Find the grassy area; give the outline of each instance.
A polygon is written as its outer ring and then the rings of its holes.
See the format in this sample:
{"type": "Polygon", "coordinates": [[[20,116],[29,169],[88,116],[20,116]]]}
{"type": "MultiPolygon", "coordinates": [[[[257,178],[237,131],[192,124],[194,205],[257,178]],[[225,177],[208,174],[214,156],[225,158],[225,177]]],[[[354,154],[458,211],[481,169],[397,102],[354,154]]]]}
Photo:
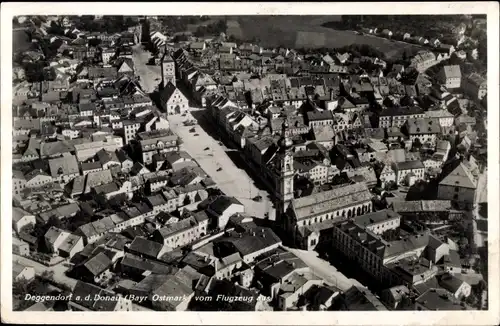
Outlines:
{"type": "Polygon", "coordinates": [[[28,50],[30,48],[31,44],[27,32],[24,30],[15,30],[17,31],[13,31],[13,53],[24,51],[28,50]]]}
{"type": "Polygon", "coordinates": [[[388,58],[396,58],[401,55],[405,49],[410,50],[421,47],[407,43],[395,42],[382,38],[370,36],[353,34],[353,32],[337,30],[331,28],[323,27],[323,23],[334,20],[336,16],[241,16],[233,18],[228,25],[228,30],[226,34],[238,36],[244,40],[258,39],[263,46],[268,47],[284,46],[298,48],[319,48],[323,47],[332,48],[338,48],[353,44],[366,44],[386,53],[388,58]]]}

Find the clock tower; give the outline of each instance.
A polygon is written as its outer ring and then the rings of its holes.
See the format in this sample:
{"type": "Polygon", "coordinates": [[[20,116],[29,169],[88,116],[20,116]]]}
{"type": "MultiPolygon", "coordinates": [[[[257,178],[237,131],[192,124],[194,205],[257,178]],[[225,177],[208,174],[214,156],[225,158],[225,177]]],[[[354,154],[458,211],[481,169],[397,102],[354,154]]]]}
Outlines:
{"type": "Polygon", "coordinates": [[[278,202],[276,206],[277,208],[277,217],[282,223],[286,224],[286,212],[291,203],[294,198],[294,187],[293,183],[294,175],[294,171],[293,162],[294,162],[292,150],[293,142],[290,138],[288,121],[285,119],[282,125],[282,134],[278,145],[279,145],[277,168],[278,172],[276,190],[276,195],[278,202]]]}
{"type": "Polygon", "coordinates": [[[168,83],[171,82],[175,87],[176,83],[176,72],[175,63],[170,53],[166,52],[162,58],[161,63],[160,62],[161,67],[162,87],[165,88],[168,83]]]}

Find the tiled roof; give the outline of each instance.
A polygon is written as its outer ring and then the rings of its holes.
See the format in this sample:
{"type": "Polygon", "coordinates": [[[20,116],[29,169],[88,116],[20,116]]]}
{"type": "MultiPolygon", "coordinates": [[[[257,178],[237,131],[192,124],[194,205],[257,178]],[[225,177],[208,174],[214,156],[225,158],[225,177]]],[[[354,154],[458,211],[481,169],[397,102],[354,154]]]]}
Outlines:
{"type": "Polygon", "coordinates": [[[64,175],[79,174],[79,169],[77,160],[75,155],[68,156],[64,156],[59,158],[56,158],[49,160],[49,166],[52,178],[56,178],[60,175],[64,175]]]}
{"type": "Polygon", "coordinates": [[[476,183],[475,179],[468,168],[461,162],[453,171],[441,180],[440,185],[444,185],[457,187],[461,187],[473,189],[476,189],[476,183]]]}

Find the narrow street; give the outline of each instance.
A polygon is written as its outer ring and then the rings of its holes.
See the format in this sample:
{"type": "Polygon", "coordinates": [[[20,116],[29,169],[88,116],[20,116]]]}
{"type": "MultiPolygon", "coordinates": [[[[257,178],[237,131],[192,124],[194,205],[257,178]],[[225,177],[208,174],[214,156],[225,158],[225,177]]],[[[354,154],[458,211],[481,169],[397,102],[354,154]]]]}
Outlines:
{"type": "Polygon", "coordinates": [[[49,272],[53,271],[53,278],[55,282],[60,284],[64,284],[72,288],[74,288],[77,282],[77,280],[67,277],[65,274],[68,268],[62,263],[52,266],[46,266],[42,264],[32,260],[26,257],[18,256],[20,255],[13,254],[13,261],[16,261],[25,266],[33,267],[35,270],[35,274],[40,276],[43,273],[47,271],[49,272]]]}
{"type": "Polygon", "coordinates": [[[346,291],[354,285],[365,287],[356,280],[347,278],[344,274],[340,273],[337,269],[328,262],[318,257],[318,253],[315,251],[308,251],[296,249],[286,247],[284,248],[298,257],[306,263],[316,275],[324,279],[328,283],[333,286],[334,286],[343,291],[346,291]]]}

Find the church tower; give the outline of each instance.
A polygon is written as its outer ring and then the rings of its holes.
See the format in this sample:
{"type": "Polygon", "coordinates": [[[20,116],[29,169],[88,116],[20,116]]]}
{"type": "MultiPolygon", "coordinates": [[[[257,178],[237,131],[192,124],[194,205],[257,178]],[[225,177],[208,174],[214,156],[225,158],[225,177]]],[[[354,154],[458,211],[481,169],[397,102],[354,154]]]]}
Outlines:
{"type": "Polygon", "coordinates": [[[289,126],[286,118],[282,125],[282,134],[279,143],[278,162],[278,180],[276,190],[276,195],[278,202],[276,206],[277,210],[277,217],[284,224],[286,218],[285,214],[292,201],[294,198],[294,187],[293,182],[294,176],[293,157],[292,148],[293,142],[290,137],[289,132],[289,126]]]}
{"type": "Polygon", "coordinates": [[[169,82],[171,82],[175,87],[176,83],[176,74],[175,63],[171,55],[167,50],[161,60],[162,85],[164,89],[169,82]]]}

